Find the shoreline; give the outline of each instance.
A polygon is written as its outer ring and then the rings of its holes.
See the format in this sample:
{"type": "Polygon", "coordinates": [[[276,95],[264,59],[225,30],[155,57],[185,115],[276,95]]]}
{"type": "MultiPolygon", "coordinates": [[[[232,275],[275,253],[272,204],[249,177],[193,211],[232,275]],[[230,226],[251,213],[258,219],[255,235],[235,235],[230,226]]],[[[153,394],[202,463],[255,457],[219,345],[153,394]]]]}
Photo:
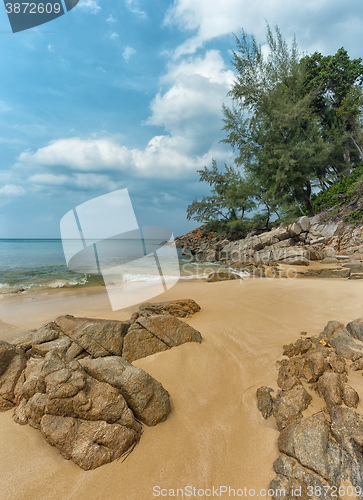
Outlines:
{"type": "MultiPolygon", "coordinates": [[[[0,486],[9,500],[48,500],[50,490],[55,500],[95,500],[126,498],[130,500],[151,500],[154,486],[173,489],[190,485],[201,488],[224,485],[234,488],[266,488],[274,475],[272,465],[278,453],[276,444],[278,432],[272,419],[264,422],[256,406],[256,389],[262,385],[276,387],[276,360],[281,359],[282,346],[296,340],[304,330],[311,336],[320,332],[328,321],[336,319],[344,323],[363,316],[363,282],[334,279],[251,279],[209,283],[203,281],[181,282],[153,301],[192,298],[201,306],[202,310],[185,321],[202,333],[202,344],[190,343],[135,361],[135,365],[145,370],[158,380],[170,393],[173,410],[167,421],[153,428],[144,427],[144,433],[140,442],[124,462],[120,460],[91,471],[84,472],[71,462],[63,459],[55,448],[50,446],[29,426],[22,427],[12,421],[12,410],[0,414],[0,462],[2,472],[0,486]]],[[[127,320],[138,305],[116,312],[106,306],[106,293],[80,294],[78,289],[77,294],[61,293],[43,300],[32,299],[26,300],[0,301],[0,320],[15,319],[18,325],[34,323],[34,327],[63,313],[127,320]]],[[[361,381],[356,387],[363,400],[363,389],[361,381]]],[[[314,403],[306,412],[315,411],[314,403]]],[[[363,404],[359,403],[358,411],[362,412],[363,404]]]]}

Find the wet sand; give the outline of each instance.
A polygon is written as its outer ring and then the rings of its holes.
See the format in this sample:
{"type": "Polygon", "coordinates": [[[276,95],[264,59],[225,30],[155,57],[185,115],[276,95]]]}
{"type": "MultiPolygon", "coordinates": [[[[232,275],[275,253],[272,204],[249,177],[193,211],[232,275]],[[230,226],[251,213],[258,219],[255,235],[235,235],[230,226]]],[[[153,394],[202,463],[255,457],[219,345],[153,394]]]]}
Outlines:
{"type": "MultiPolygon", "coordinates": [[[[152,500],[154,486],[175,490],[189,486],[203,489],[222,486],[260,490],[267,487],[274,474],[271,466],[277,455],[277,430],[273,419],[264,421],[256,407],[256,389],[262,385],[276,386],[276,360],[281,358],[283,344],[295,341],[303,330],[311,334],[318,334],[329,320],[337,319],[345,323],[363,315],[363,282],[342,280],[282,279],[249,279],[217,283],[182,282],[155,300],[165,300],[177,298],[194,298],[203,309],[186,321],[202,333],[203,344],[187,344],[134,362],[162,383],[171,395],[173,410],[167,421],[153,428],[145,427],[141,441],[124,462],[117,461],[92,471],[82,471],[74,463],[64,460],[56,449],[48,445],[37,431],[28,426],[22,427],[12,422],[12,410],[0,415],[0,498],[10,500],[105,500],[152,500]]],[[[98,317],[126,319],[137,307],[111,312],[104,289],[90,292],[60,293],[47,297],[15,297],[0,302],[0,319],[21,329],[33,328],[48,320],[65,313],[98,317]]],[[[355,376],[353,384],[363,398],[362,376],[355,376]]],[[[15,337],[19,332],[7,328],[4,334],[7,340],[15,337]]],[[[316,396],[313,406],[306,411],[310,414],[318,409],[320,402],[316,396]]],[[[361,402],[358,411],[363,411],[361,402]]]]}

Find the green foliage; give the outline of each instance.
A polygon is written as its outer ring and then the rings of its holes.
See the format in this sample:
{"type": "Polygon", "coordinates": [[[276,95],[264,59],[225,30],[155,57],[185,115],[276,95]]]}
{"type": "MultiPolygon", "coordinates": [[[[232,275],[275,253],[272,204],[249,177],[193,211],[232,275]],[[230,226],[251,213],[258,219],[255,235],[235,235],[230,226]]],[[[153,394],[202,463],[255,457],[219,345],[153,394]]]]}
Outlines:
{"type": "Polygon", "coordinates": [[[350,213],[346,215],[343,216],[343,220],[350,223],[355,224],[362,222],[363,218],[363,213],[361,209],[355,209],[350,213]]]}

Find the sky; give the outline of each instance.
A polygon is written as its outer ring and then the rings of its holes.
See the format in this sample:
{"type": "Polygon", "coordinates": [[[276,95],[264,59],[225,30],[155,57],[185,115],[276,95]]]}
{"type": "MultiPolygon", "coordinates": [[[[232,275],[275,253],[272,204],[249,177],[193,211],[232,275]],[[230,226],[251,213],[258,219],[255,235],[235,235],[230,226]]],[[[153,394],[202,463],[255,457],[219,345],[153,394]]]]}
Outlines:
{"type": "Polygon", "coordinates": [[[296,35],[300,52],[333,54],[343,45],[352,58],[362,57],[363,0],[256,0],[155,0],[81,0],[70,12],[44,25],[18,33],[12,34],[4,5],[0,8],[0,238],[59,238],[60,219],[71,209],[91,199],[119,189],[128,188],[139,225],[167,226],[178,236],[196,227],[198,223],[186,220],[186,207],[195,199],[207,194],[208,187],[198,182],[197,170],[210,165],[213,157],[220,165],[233,163],[234,154],[230,147],[220,142],[224,138],[222,104],[229,104],[228,92],[235,78],[231,55],[235,43],[234,34],[239,35],[242,28],[261,44],[265,43],[266,22],[278,25],[288,42],[296,35]]]}

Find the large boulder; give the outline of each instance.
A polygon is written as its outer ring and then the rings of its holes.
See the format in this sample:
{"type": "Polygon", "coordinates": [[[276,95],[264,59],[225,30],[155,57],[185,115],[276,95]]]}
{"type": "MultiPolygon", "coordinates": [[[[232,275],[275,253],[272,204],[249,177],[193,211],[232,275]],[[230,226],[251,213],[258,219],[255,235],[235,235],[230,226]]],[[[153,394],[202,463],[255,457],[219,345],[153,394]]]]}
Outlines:
{"type": "Polygon", "coordinates": [[[180,345],[186,342],[202,342],[201,334],[196,330],[184,322],[170,315],[156,315],[158,316],[139,317],[131,326],[124,340],[123,352],[122,356],[130,362],[149,355],[166,350],[172,347],[180,345]]]}
{"type": "Polygon", "coordinates": [[[130,326],[129,322],[110,320],[83,318],[77,318],[71,315],[67,315],[56,318],[55,322],[61,329],[63,334],[93,357],[99,357],[113,355],[118,356],[122,354],[123,341],[130,326]]]}
{"type": "Polygon", "coordinates": [[[127,428],[118,424],[109,424],[103,421],[98,421],[92,422],[74,418],[50,415],[44,415],[41,420],[40,425],[40,429],[44,437],[49,444],[56,446],[64,458],[70,459],[80,467],[85,470],[91,470],[108,463],[119,458],[133,446],[138,442],[140,436],[138,432],[133,429],[127,428]]]}
{"type": "Polygon", "coordinates": [[[153,426],[167,418],[171,411],[170,398],[168,393],[161,384],[143,370],[134,366],[121,357],[105,357],[96,359],[85,359],[80,361],[81,365],[87,373],[99,381],[107,383],[119,390],[137,419],[149,426],[153,426]]]}
{"type": "Polygon", "coordinates": [[[29,349],[33,346],[56,340],[62,332],[59,326],[55,322],[51,322],[43,325],[37,330],[33,330],[15,342],[17,346],[25,350],[25,351],[29,349]]]}
{"type": "Polygon", "coordinates": [[[273,412],[279,430],[280,430],[288,426],[297,419],[301,417],[302,413],[309,405],[312,399],[310,395],[301,384],[298,384],[289,390],[279,392],[277,396],[273,412]]]}
{"type": "Polygon", "coordinates": [[[13,407],[16,401],[15,388],[18,381],[26,365],[26,358],[23,351],[4,341],[0,341],[0,411],[5,411],[13,407]]]}

